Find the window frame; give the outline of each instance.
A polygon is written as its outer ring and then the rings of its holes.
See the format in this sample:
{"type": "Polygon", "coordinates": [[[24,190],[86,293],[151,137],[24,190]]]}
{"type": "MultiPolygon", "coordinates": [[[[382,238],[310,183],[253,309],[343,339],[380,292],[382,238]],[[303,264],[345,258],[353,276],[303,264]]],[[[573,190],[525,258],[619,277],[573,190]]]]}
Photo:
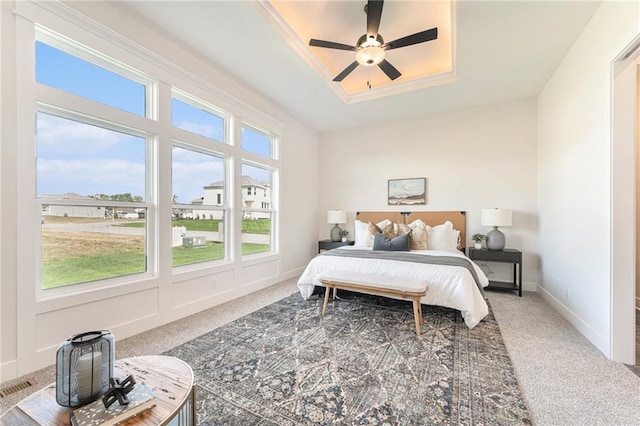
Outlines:
{"type": "MultiPolygon", "coordinates": [[[[67,205],[142,208],[146,210],[144,239],[145,255],[145,272],[123,275],[97,280],[68,284],[53,288],[43,289],[42,226],[37,226],[35,232],[35,278],[34,282],[36,301],[101,288],[147,280],[158,275],[157,235],[157,210],[155,170],[155,161],[157,154],[158,136],[155,123],[150,118],[156,110],[152,104],[157,97],[157,86],[151,79],[142,77],[139,72],[132,72],[130,68],[82,44],[55,33],[37,24],[32,42],[34,98],[33,118],[34,132],[34,158],[37,158],[37,112],[142,138],[145,142],[145,193],[143,202],[125,202],[105,200],[71,200],[59,197],[39,196],[34,186],[33,198],[36,211],[37,221],[42,222],[42,205],[67,205]],[[35,81],[36,57],[36,42],[42,42],[114,73],[130,79],[145,86],[145,117],[72,93],[61,90],[35,81]]],[[[37,165],[34,160],[33,174],[35,183],[37,179],[37,165]]]]}
{"type": "MultiPolygon", "coordinates": [[[[230,145],[230,139],[231,115],[223,110],[215,106],[210,103],[190,94],[185,91],[175,87],[171,87],[171,99],[176,99],[193,107],[223,119],[222,140],[213,139],[203,135],[186,130],[182,128],[173,126],[173,114],[171,114],[170,122],[172,129],[191,135],[216,143],[230,145]]],[[[182,135],[180,139],[185,139],[190,140],[190,136],[182,135]]]]}
{"type": "Polygon", "coordinates": [[[35,42],[39,41],[64,52],[70,55],[75,56],[87,62],[140,84],[145,86],[145,114],[141,116],[98,101],[58,89],[36,82],[36,85],[41,85],[94,103],[139,117],[148,118],[158,120],[157,107],[157,83],[146,75],[132,67],[84,44],[66,37],[47,28],[41,25],[36,24],[35,38],[34,43],[34,56],[35,54],[35,42]]]}
{"type": "MultiPolygon", "coordinates": [[[[228,263],[231,257],[230,248],[230,239],[231,235],[229,231],[230,228],[229,223],[232,213],[228,202],[219,206],[207,204],[198,206],[197,210],[222,211],[224,228],[223,232],[224,256],[219,259],[214,259],[177,266],[173,265],[173,255],[172,258],[172,269],[174,273],[196,269],[212,265],[224,263],[228,263]]],[[[223,200],[228,200],[229,187],[228,182],[228,176],[229,156],[213,149],[209,149],[174,139],[171,142],[171,148],[176,147],[196,152],[205,155],[209,155],[221,159],[224,167],[223,178],[225,183],[223,193],[223,200]]],[[[174,209],[194,209],[193,204],[177,203],[171,202],[171,211],[172,215],[174,209]]],[[[173,178],[173,160],[172,162],[172,180],[173,178]]],[[[171,186],[173,195],[173,180],[171,186]]]]}
{"type": "MultiPolygon", "coordinates": [[[[241,201],[239,207],[241,221],[244,220],[245,213],[269,214],[271,222],[270,227],[269,250],[261,252],[249,254],[241,254],[242,259],[250,259],[258,257],[277,254],[279,251],[277,235],[277,209],[273,207],[275,205],[274,198],[278,195],[274,187],[277,183],[277,174],[279,170],[277,167],[270,166],[264,163],[254,161],[243,158],[240,161],[240,168],[242,176],[242,167],[245,165],[265,170],[269,172],[271,176],[271,180],[270,184],[271,190],[270,203],[272,207],[268,208],[244,207],[241,201]]],[[[241,235],[240,246],[244,243],[241,235]]],[[[242,193],[242,187],[240,181],[240,192],[242,193]]],[[[242,222],[239,227],[242,229],[242,222]]]]}
{"type": "MultiPolygon", "coordinates": [[[[18,225],[36,229],[25,232],[28,241],[17,244],[20,249],[35,247],[34,254],[25,263],[33,278],[37,303],[51,303],[59,296],[71,296],[108,289],[119,294],[130,292],[129,285],[138,290],[157,286],[157,278],[177,280],[254,264],[246,261],[241,252],[241,212],[237,190],[241,185],[237,171],[243,161],[250,161],[272,170],[272,186],[270,251],[249,255],[262,258],[258,263],[275,260],[278,253],[278,192],[277,177],[280,169],[278,142],[285,125],[264,112],[222,90],[213,83],[172,62],[124,40],[110,29],[93,25],[88,21],[78,24],[65,25],[45,15],[20,21],[19,44],[25,48],[18,54],[18,88],[25,95],[18,108],[18,134],[21,139],[33,136],[36,110],[44,112],[102,127],[115,125],[114,130],[147,137],[146,174],[146,192],[145,196],[147,229],[146,237],[147,267],[145,273],[45,290],[41,289],[41,231],[37,231],[43,204],[61,204],[61,200],[38,197],[35,190],[35,142],[31,147],[17,146],[20,164],[30,161],[34,165],[18,172],[19,208],[25,211],[36,208],[35,214],[18,221],[18,225]],[[171,258],[170,248],[158,246],[159,241],[167,241],[166,234],[171,232],[165,218],[173,209],[170,197],[158,189],[171,183],[170,172],[162,171],[171,166],[170,147],[174,139],[196,146],[205,146],[226,157],[225,247],[228,262],[233,265],[220,268],[207,262],[197,274],[185,274],[166,265],[167,255],[171,258]],[[42,42],[145,86],[145,117],[87,98],[42,84],[35,81],[35,41],[42,42]],[[176,93],[193,94],[187,97],[211,106],[210,112],[224,119],[224,140],[220,142],[171,126],[171,99],[176,93]],[[240,140],[242,124],[270,135],[270,159],[242,149],[240,140]]],[[[18,5],[24,16],[31,16],[25,7],[18,5]]]]}
{"type": "Polygon", "coordinates": [[[266,159],[278,159],[277,152],[277,136],[267,130],[264,129],[259,126],[247,121],[242,121],[240,125],[241,129],[246,129],[252,131],[252,132],[261,134],[269,139],[269,156],[264,156],[258,153],[242,148],[242,141],[240,141],[240,147],[243,153],[243,157],[247,153],[253,156],[266,159]]]}

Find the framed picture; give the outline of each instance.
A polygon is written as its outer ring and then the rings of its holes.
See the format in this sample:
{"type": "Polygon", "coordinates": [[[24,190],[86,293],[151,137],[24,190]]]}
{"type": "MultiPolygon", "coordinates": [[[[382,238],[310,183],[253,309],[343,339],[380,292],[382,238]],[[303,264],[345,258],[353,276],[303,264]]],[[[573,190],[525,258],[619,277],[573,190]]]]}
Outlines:
{"type": "Polygon", "coordinates": [[[408,179],[390,179],[388,182],[388,205],[407,205],[426,204],[426,178],[412,178],[408,179]]]}

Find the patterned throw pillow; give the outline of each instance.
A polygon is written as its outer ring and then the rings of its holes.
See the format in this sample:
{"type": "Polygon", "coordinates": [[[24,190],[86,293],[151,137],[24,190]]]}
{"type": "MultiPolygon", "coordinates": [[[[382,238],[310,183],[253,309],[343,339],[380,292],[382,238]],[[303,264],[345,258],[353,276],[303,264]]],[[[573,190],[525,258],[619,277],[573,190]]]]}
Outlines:
{"type": "Polygon", "coordinates": [[[387,220],[385,220],[377,224],[369,222],[368,227],[369,232],[367,245],[372,248],[374,239],[376,233],[381,233],[386,236],[390,239],[396,236],[395,233],[393,223],[387,220]]]}
{"type": "Polygon", "coordinates": [[[411,250],[428,250],[427,238],[429,227],[422,221],[418,219],[407,226],[411,229],[410,240],[410,246],[411,250]]]}
{"type": "Polygon", "coordinates": [[[374,240],[374,236],[378,233],[382,233],[382,230],[375,224],[369,221],[368,226],[368,235],[367,246],[372,248],[374,240]]]}

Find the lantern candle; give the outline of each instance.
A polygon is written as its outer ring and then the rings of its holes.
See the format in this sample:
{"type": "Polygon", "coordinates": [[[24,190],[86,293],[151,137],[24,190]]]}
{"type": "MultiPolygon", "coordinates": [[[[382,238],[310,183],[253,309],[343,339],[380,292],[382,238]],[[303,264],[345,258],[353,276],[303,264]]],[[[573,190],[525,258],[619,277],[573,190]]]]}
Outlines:
{"type": "Polygon", "coordinates": [[[90,352],[79,357],[78,362],[78,375],[77,388],[78,398],[82,400],[90,398],[100,392],[101,388],[101,380],[102,352],[90,352]]]}

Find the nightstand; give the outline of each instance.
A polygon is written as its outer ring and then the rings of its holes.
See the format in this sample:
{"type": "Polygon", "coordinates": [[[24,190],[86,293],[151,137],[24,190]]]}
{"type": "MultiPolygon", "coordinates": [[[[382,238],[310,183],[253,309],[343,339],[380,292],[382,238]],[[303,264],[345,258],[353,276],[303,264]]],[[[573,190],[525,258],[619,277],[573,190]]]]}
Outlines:
{"type": "Polygon", "coordinates": [[[324,250],[328,250],[348,245],[354,245],[354,241],[348,241],[344,242],[340,241],[335,242],[330,240],[322,240],[318,241],[318,253],[319,253],[324,250]]]}
{"type": "Polygon", "coordinates": [[[518,291],[519,296],[522,297],[522,253],[518,250],[514,249],[492,250],[485,248],[479,249],[473,248],[469,248],[469,259],[477,261],[508,263],[513,264],[513,282],[495,281],[490,280],[489,285],[486,289],[494,290],[499,290],[518,291]]]}

